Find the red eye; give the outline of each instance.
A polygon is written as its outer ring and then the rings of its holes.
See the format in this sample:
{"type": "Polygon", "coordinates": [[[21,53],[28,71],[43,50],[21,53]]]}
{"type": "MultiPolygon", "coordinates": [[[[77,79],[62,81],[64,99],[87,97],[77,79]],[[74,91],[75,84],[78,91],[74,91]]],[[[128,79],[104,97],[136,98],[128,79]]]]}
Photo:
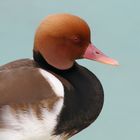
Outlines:
{"type": "Polygon", "coordinates": [[[80,42],[80,38],[77,36],[73,36],[72,39],[75,43],[79,43],[80,42]]]}
{"type": "Polygon", "coordinates": [[[77,37],[72,38],[75,40],[73,41],[79,41],[79,38],[77,37]]]}

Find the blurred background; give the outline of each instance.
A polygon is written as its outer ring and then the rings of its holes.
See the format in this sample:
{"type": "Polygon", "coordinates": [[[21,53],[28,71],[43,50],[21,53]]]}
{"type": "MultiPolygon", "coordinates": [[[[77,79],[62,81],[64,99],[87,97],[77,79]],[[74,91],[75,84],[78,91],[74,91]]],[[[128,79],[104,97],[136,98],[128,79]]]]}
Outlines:
{"type": "Polygon", "coordinates": [[[54,13],[69,13],[77,15],[86,20],[91,28],[92,34],[92,40],[96,46],[98,48],[111,57],[116,58],[120,63],[120,67],[114,67],[85,60],[80,60],[79,63],[85,66],[98,76],[103,85],[105,94],[105,101],[103,109],[97,120],[89,127],[71,139],[72,140],[140,140],[140,70],[140,7],[140,0],[69,0],[7,0],[0,0],[0,65],[1,65],[13,60],[23,58],[32,58],[32,49],[35,30],[42,19],[49,14],[54,13]]]}

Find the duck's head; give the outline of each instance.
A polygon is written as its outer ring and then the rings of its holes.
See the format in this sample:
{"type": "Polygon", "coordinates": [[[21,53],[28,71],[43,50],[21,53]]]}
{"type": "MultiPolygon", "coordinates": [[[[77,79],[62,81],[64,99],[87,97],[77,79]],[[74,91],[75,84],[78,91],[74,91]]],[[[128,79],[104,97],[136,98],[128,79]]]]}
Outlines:
{"type": "Polygon", "coordinates": [[[54,15],[50,15],[42,21],[37,30],[35,35],[34,46],[34,50],[35,52],[39,52],[47,62],[57,68],[62,69],[66,69],[71,67],[76,59],[84,58],[89,59],[108,64],[114,65],[118,65],[117,61],[108,57],[94,46],[91,42],[91,38],[90,29],[88,25],[84,20],[79,17],[73,15],[67,14],[52,14],[54,15]]]}

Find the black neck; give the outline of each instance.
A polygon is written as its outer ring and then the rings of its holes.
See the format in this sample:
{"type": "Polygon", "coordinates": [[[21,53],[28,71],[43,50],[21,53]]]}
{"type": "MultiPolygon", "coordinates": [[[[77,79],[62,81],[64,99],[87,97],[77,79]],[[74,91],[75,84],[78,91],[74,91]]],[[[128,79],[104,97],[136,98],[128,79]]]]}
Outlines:
{"type": "Polygon", "coordinates": [[[60,135],[64,133],[65,133],[71,136],[76,133],[80,131],[86,127],[94,121],[98,116],[102,108],[103,102],[103,90],[101,85],[99,81],[94,74],[93,75],[90,71],[83,67],[79,65],[75,62],[73,66],[69,69],[65,70],[60,70],[52,66],[46,62],[46,61],[39,52],[34,51],[33,54],[34,59],[39,67],[40,67],[48,71],[55,73],[57,78],[61,81],[64,86],[64,92],[65,90],[64,99],[64,106],[62,110],[57,119],[58,122],[54,133],[56,135],[60,135]]]}
{"type": "Polygon", "coordinates": [[[33,51],[33,57],[36,62],[37,62],[40,67],[46,70],[49,70],[59,74],[63,72],[64,73],[68,73],[66,72],[73,71],[75,69],[75,65],[77,65],[76,61],[73,66],[70,68],[65,70],[61,70],[54,67],[47,62],[40,53],[41,52],[33,51]]]}

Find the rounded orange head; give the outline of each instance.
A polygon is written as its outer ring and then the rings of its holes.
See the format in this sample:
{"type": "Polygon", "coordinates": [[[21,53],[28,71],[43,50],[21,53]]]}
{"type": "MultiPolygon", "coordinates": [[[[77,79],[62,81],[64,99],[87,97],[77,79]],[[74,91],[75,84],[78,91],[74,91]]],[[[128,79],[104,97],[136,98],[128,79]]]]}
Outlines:
{"type": "Polygon", "coordinates": [[[90,29],[87,23],[82,19],[80,17],[69,14],[55,14],[47,16],[43,21],[42,21],[37,30],[35,35],[34,46],[34,51],[36,51],[40,53],[44,58],[47,62],[57,67],[62,69],[67,68],[71,66],[75,60],[75,59],[84,58],[90,59],[110,64],[116,64],[118,63],[114,60],[106,56],[91,44],[90,33],[90,29]]]}

